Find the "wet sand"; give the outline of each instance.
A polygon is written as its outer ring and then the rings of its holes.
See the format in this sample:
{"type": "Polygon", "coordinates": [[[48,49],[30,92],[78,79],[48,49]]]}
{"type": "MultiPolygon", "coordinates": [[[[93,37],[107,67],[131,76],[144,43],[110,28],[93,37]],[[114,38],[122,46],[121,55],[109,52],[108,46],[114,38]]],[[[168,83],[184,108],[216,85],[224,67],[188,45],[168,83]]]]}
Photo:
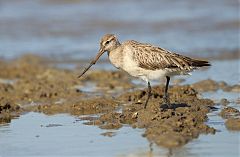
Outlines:
{"type": "MultiPolygon", "coordinates": [[[[107,131],[101,135],[111,137],[116,135],[110,130],[116,130],[126,125],[135,128],[145,129],[143,136],[151,143],[155,143],[156,145],[168,148],[174,148],[182,146],[186,144],[193,139],[197,138],[202,134],[215,134],[216,129],[207,124],[208,114],[215,110],[216,103],[212,100],[201,97],[201,92],[215,91],[221,89],[226,92],[239,92],[240,88],[239,85],[229,85],[225,82],[219,82],[212,80],[205,80],[189,85],[180,85],[170,86],[169,90],[172,107],[168,108],[162,101],[164,86],[153,86],[153,95],[146,110],[142,108],[146,97],[146,89],[141,89],[138,85],[134,84],[131,77],[124,73],[119,71],[109,71],[97,70],[87,73],[83,79],[77,80],[79,69],[73,69],[69,70],[58,68],[53,65],[52,61],[47,62],[47,59],[36,56],[27,55],[17,59],[6,61],[0,61],[0,89],[1,93],[0,106],[0,124],[10,123],[12,118],[17,117],[26,112],[40,112],[49,115],[63,113],[67,113],[76,116],[85,121],[84,124],[97,126],[102,129],[107,131]],[[90,115],[90,116],[81,117],[83,115],[90,115]],[[85,87],[89,85],[89,90],[85,87]]],[[[228,106],[227,99],[221,101],[224,107],[219,115],[226,119],[225,125],[230,130],[239,131],[239,110],[228,106]]]]}

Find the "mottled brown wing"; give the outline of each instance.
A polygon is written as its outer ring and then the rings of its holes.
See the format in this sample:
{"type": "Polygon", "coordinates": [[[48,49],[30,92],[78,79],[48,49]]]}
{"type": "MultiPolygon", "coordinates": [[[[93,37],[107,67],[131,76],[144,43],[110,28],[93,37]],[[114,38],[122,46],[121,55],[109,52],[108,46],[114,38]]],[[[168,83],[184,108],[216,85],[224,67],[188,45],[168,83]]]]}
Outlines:
{"type": "Polygon", "coordinates": [[[210,66],[209,62],[200,60],[193,59],[188,57],[184,56],[174,53],[172,53],[164,49],[147,44],[141,43],[135,41],[131,41],[131,44],[135,51],[134,52],[134,59],[139,65],[142,68],[150,70],[165,69],[174,70],[179,71],[177,70],[187,71],[191,71],[191,70],[196,68],[197,67],[206,66],[210,66]]]}

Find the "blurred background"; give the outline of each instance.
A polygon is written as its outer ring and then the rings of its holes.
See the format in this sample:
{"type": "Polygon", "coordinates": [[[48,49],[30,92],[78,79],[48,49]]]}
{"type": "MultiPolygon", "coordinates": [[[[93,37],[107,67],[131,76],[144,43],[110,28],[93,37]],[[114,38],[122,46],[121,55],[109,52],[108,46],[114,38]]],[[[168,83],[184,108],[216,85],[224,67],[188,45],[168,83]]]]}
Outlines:
{"type": "Polygon", "coordinates": [[[13,58],[28,53],[59,58],[85,59],[92,58],[97,53],[100,39],[105,33],[113,33],[118,35],[120,41],[131,39],[154,44],[173,51],[193,56],[206,57],[217,55],[223,53],[234,53],[238,52],[239,38],[239,0],[186,0],[182,1],[176,0],[153,0],[149,1],[137,0],[126,0],[122,1],[98,0],[0,0],[0,57],[8,59],[13,58]]]}

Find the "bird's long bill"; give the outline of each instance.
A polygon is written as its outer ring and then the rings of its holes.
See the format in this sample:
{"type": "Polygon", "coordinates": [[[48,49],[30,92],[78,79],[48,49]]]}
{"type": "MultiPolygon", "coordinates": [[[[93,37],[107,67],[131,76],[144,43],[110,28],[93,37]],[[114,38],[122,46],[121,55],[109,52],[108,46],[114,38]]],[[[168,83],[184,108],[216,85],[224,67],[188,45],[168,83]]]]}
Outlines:
{"type": "Polygon", "coordinates": [[[82,73],[82,74],[79,75],[78,78],[82,77],[90,68],[91,66],[95,64],[100,57],[105,51],[101,48],[100,49],[97,55],[93,61],[92,59],[92,61],[88,67],[86,68],[85,69],[82,73]]]}

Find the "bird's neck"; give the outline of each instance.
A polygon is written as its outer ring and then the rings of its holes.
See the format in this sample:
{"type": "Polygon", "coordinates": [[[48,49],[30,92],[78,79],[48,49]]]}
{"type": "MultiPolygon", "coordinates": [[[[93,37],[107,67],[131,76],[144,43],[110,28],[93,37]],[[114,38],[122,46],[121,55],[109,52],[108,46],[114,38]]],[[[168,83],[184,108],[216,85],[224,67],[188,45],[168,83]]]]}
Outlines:
{"type": "Polygon", "coordinates": [[[108,52],[108,57],[110,61],[116,68],[120,68],[123,67],[123,56],[124,58],[123,53],[123,48],[119,43],[119,46],[118,46],[114,49],[108,52]]]}
{"type": "Polygon", "coordinates": [[[115,45],[112,47],[110,51],[107,51],[108,55],[108,57],[110,53],[115,50],[122,45],[121,44],[118,40],[115,45]]]}

